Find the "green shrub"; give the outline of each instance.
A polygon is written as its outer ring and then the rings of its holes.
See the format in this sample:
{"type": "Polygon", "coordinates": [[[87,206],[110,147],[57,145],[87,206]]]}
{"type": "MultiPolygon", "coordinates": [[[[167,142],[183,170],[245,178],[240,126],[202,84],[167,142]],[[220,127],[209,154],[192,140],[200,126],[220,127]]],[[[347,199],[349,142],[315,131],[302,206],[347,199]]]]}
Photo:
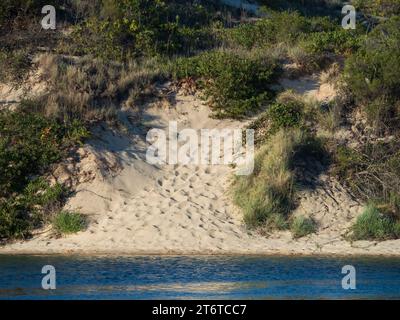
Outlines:
{"type": "Polygon", "coordinates": [[[251,122],[248,128],[255,130],[255,143],[258,144],[267,140],[270,136],[274,134],[282,128],[286,129],[300,127],[304,124],[304,119],[305,115],[304,111],[305,105],[303,101],[297,95],[290,91],[285,91],[278,96],[275,102],[270,105],[267,110],[260,115],[257,119],[251,122]]]}
{"type": "Polygon", "coordinates": [[[267,115],[271,122],[271,131],[275,132],[282,128],[291,128],[300,126],[303,118],[303,114],[302,105],[295,102],[290,102],[286,104],[279,103],[275,103],[270,106],[267,111],[267,115]]]}
{"type": "Polygon", "coordinates": [[[303,237],[316,232],[317,228],[316,222],[313,219],[302,216],[299,216],[294,218],[291,224],[291,230],[292,234],[295,239],[303,237]]]}
{"type": "Polygon", "coordinates": [[[399,223],[398,221],[397,224],[393,217],[381,213],[375,205],[369,204],[365,209],[363,213],[359,216],[354,224],[351,229],[352,233],[351,235],[351,239],[356,240],[385,240],[397,238],[399,236],[398,231],[399,231],[398,227],[399,223]]]}
{"type": "Polygon", "coordinates": [[[67,234],[76,233],[80,231],[84,230],[85,226],[86,226],[86,222],[85,218],[81,214],[74,212],[65,211],[61,211],[54,217],[52,222],[54,230],[58,233],[63,234],[67,234]]]}
{"type": "Polygon", "coordinates": [[[356,51],[359,47],[362,41],[360,36],[356,33],[352,31],[341,29],[327,32],[318,32],[305,35],[302,44],[306,51],[315,54],[331,53],[334,54],[349,54],[356,51]]]}
{"type": "Polygon", "coordinates": [[[256,56],[243,56],[235,53],[220,51],[213,51],[204,53],[194,57],[178,59],[175,64],[173,72],[175,79],[179,79],[191,77],[198,79],[198,83],[204,92],[204,96],[217,117],[230,117],[239,118],[258,110],[272,95],[271,91],[269,87],[277,76],[278,70],[275,62],[265,58],[256,56]]]}
{"type": "Polygon", "coordinates": [[[61,207],[66,191],[62,186],[58,184],[51,186],[42,178],[37,178],[28,183],[22,192],[9,194],[7,198],[0,198],[0,240],[5,240],[13,238],[27,238],[32,230],[40,225],[47,220],[49,215],[55,210],[57,210],[61,207]]]}
{"type": "Polygon", "coordinates": [[[55,120],[46,118],[37,113],[32,113],[23,108],[31,108],[31,102],[24,102],[21,106],[21,110],[10,112],[6,111],[0,112],[0,196],[6,196],[11,192],[18,191],[24,188],[31,176],[40,174],[47,169],[49,165],[61,159],[64,148],[79,141],[87,136],[87,132],[76,120],[71,127],[67,124],[61,124],[55,120]]]}
{"type": "Polygon", "coordinates": [[[343,5],[343,1],[339,0],[275,0],[260,0],[257,2],[275,10],[282,11],[282,10],[291,11],[295,10],[300,12],[304,15],[310,18],[318,18],[321,16],[329,16],[335,18],[340,16],[340,11],[343,5]]]}
{"type": "Polygon", "coordinates": [[[400,79],[398,75],[400,72],[400,66],[398,62],[400,59],[400,17],[394,17],[375,28],[368,36],[366,40],[358,52],[346,61],[345,72],[345,80],[355,98],[358,105],[364,106],[370,123],[374,124],[377,129],[387,128],[398,129],[400,116],[398,102],[400,95],[398,88],[400,84],[400,79]]]}
{"type": "Polygon", "coordinates": [[[377,16],[386,17],[390,17],[396,15],[400,15],[400,4],[398,0],[355,0],[354,3],[356,7],[366,13],[371,14],[377,16]]]}
{"type": "Polygon", "coordinates": [[[289,49],[289,58],[303,69],[307,73],[319,71],[324,68],[335,60],[335,56],[340,55],[349,56],[359,48],[362,37],[357,33],[352,31],[341,29],[335,29],[331,31],[315,32],[303,35],[296,46],[289,49]]]}
{"type": "Polygon", "coordinates": [[[69,147],[74,146],[86,137],[87,130],[77,121],[70,123],[61,123],[53,119],[47,118],[32,110],[38,108],[33,101],[24,101],[16,111],[0,111],[0,241],[12,238],[24,238],[28,237],[32,229],[39,226],[48,219],[49,215],[61,206],[67,192],[59,185],[50,186],[41,176],[46,174],[50,166],[61,159],[69,147]]]}
{"type": "Polygon", "coordinates": [[[214,39],[211,28],[211,24],[215,11],[210,2],[207,8],[200,4],[194,2],[184,3],[177,1],[143,0],[108,0],[102,2],[98,12],[88,17],[81,23],[75,26],[69,42],[64,44],[68,49],[76,54],[89,54],[106,59],[119,60],[142,56],[152,56],[160,54],[187,54],[198,50],[207,48],[214,43],[214,39]]]}
{"type": "MultiPolygon", "coordinates": [[[[306,17],[302,16],[297,12],[293,12],[283,11],[285,12],[268,11],[268,18],[264,18],[259,20],[254,23],[247,23],[241,24],[234,28],[225,30],[225,39],[230,46],[241,46],[248,49],[256,47],[261,47],[270,46],[279,43],[293,43],[304,33],[309,32],[313,28],[306,17]]],[[[319,28],[316,25],[315,28],[319,28]]]]}

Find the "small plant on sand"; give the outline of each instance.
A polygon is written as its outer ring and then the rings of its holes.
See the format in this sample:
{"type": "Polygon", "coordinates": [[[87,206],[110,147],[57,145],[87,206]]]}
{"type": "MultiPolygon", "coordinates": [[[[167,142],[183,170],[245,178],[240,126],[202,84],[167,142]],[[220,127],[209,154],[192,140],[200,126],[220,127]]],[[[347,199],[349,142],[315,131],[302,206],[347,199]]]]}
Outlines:
{"type": "Polygon", "coordinates": [[[396,221],[394,217],[389,214],[385,214],[380,211],[375,205],[369,204],[364,210],[362,214],[358,217],[355,223],[351,228],[352,233],[350,237],[351,240],[381,240],[396,239],[400,237],[400,221],[396,221]]]}
{"type": "Polygon", "coordinates": [[[53,227],[56,232],[60,234],[67,234],[76,233],[85,229],[86,223],[84,216],[78,213],[74,212],[64,211],[60,211],[53,219],[53,227]]]}
{"type": "Polygon", "coordinates": [[[316,232],[317,228],[316,222],[311,218],[308,218],[303,216],[299,216],[294,218],[291,224],[291,230],[293,238],[297,239],[308,235],[316,232]]]}

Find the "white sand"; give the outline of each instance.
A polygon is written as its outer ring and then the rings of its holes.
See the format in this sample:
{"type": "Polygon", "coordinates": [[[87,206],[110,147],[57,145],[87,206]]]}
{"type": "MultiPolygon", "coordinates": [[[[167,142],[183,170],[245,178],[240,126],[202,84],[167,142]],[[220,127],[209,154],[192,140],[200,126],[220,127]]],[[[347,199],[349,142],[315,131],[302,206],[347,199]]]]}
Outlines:
{"type": "MultiPolygon", "coordinates": [[[[294,214],[305,214],[314,217],[320,225],[318,233],[298,240],[292,239],[290,232],[276,232],[268,238],[247,230],[243,224],[240,212],[232,203],[229,192],[233,169],[228,166],[212,166],[178,165],[159,168],[149,165],[144,160],[145,145],[142,134],[138,133],[135,125],[126,122],[128,135],[118,135],[109,130],[96,130],[97,137],[85,147],[95,154],[112,155],[120,167],[120,171],[95,174],[93,179],[78,185],[76,195],[70,199],[66,207],[87,214],[90,222],[87,230],[62,238],[55,238],[50,227],[41,230],[30,241],[19,241],[0,248],[0,253],[59,254],[194,254],[333,254],[348,255],[355,254],[400,255],[400,240],[379,243],[363,241],[352,244],[343,240],[342,236],[361,210],[361,205],[349,195],[336,180],[322,174],[313,181],[314,189],[299,192],[299,205],[294,214]]],[[[143,113],[142,120],[148,127],[165,127],[170,120],[177,120],[180,128],[238,128],[245,124],[233,121],[209,119],[209,109],[196,97],[177,94],[175,103],[169,107],[152,105],[143,113]]],[[[93,159],[88,157],[85,166],[93,165],[93,159]]]]}

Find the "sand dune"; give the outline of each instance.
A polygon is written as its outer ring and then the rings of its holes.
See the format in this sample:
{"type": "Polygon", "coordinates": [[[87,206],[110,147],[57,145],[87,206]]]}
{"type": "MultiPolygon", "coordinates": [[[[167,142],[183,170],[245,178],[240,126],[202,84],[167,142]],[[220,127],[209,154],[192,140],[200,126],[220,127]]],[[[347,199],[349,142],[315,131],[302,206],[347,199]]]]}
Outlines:
{"type": "MultiPolygon", "coordinates": [[[[233,176],[233,168],[222,165],[167,165],[158,167],[147,164],[144,156],[146,147],[143,131],[138,129],[138,123],[126,121],[126,135],[99,128],[95,133],[96,137],[86,147],[96,154],[111,154],[119,165],[117,170],[95,175],[93,179],[79,184],[75,194],[66,206],[87,214],[90,222],[87,230],[67,237],[55,238],[49,227],[41,230],[29,241],[16,242],[0,248],[0,253],[36,253],[40,254],[63,253],[92,254],[375,254],[400,255],[400,240],[379,243],[363,241],[351,244],[341,238],[362,208],[335,179],[315,172],[304,172],[304,181],[312,183],[313,188],[304,188],[299,194],[299,206],[293,214],[304,214],[314,217],[319,224],[319,233],[297,240],[293,240],[289,232],[276,232],[267,238],[245,228],[239,211],[232,203],[229,193],[229,185],[233,176]]],[[[211,119],[209,109],[195,96],[178,93],[170,106],[157,103],[146,106],[140,116],[142,124],[149,128],[154,127],[165,128],[171,120],[177,121],[180,128],[237,128],[246,125],[235,121],[211,119]]],[[[306,167],[316,168],[319,164],[310,164],[306,167]]],[[[91,159],[87,165],[94,165],[91,159]]]]}

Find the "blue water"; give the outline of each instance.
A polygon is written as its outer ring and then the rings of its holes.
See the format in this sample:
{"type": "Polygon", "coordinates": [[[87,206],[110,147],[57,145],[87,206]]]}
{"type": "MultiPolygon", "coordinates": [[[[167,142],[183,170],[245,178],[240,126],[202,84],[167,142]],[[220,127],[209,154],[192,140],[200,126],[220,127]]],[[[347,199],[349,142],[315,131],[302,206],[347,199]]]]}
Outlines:
{"type": "Polygon", "coordinates": [[[309,299],[313,298],[322,299],[400,299],[400,258],[326,258],[304,257],[219,257],[212,256],[200,257],[133,257],[97,258],[50,256],[0,256],[0,299],[309,299]],[[57,290],[42,290],[41,285],[42,277],[41,270],[44,265],[53,265],[56,269],[57,290]],[[341,285],[342,275],[341,270],[344,265],[353,265],[356,269],[356,290],[343,290],[341,285]]]}

